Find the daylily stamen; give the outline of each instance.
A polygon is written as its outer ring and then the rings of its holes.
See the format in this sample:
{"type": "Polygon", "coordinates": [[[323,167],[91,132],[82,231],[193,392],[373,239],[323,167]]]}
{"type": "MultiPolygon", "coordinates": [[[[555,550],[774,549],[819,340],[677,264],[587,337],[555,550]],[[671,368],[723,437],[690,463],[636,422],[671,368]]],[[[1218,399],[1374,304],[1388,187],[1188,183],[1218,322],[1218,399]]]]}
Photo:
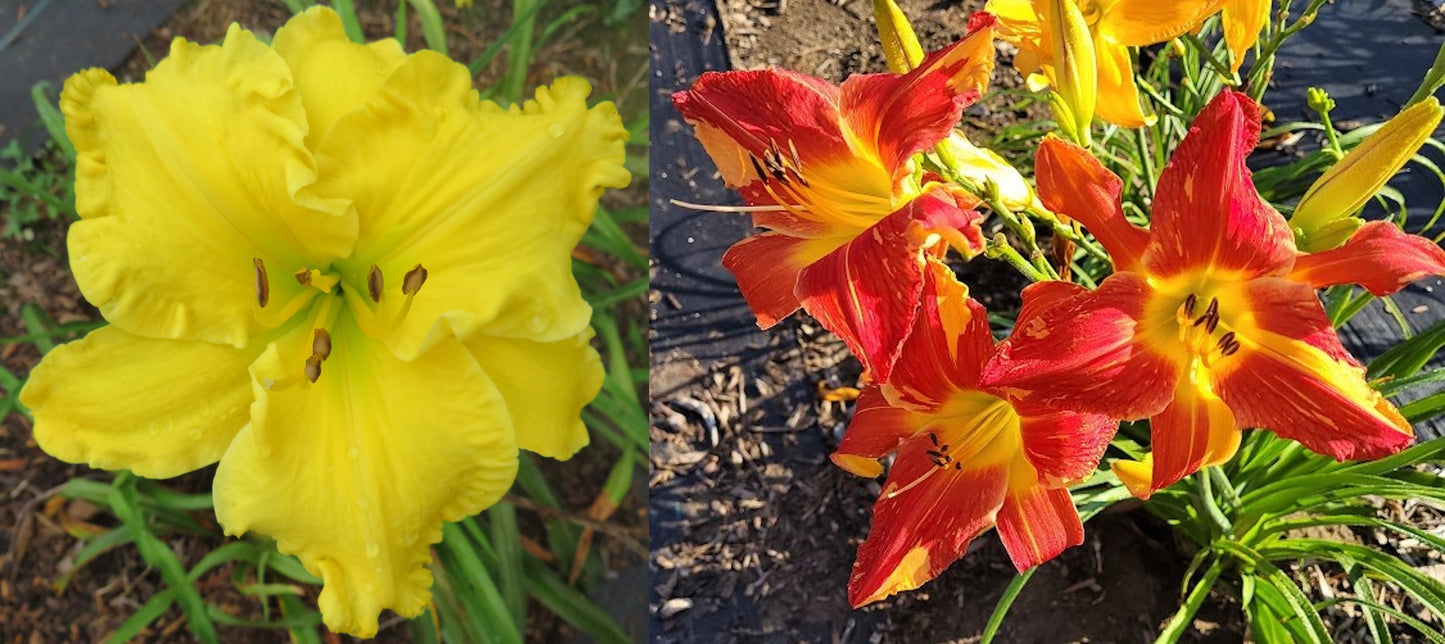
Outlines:
{"type": "Polygon", "coordinates": [[[428,277],[428,272],[419,262],[415,267],[406,273],[403,279],[402,293],[406,295],[410,296],[418,292],[428,277]]]}
{"type": "Polygon", "coordinates": [[[313,356],[317,356],[323,361],[328,358],[331,352],[331,336],[327,330],[320,328],[315,328],[313,334],[313,342],[312,346],[313,356]]]}
{"type": "Polygon", "coordinates": [[[269,283],[266,269],[263,261],[259,258],[253,258],[253,262],[255,270],[255,289],[259,306],[265,308],[269,301],[269,283]]]}
{"type": "Polygon", "coordinates": [[[1197,297],[1194,293],[1190,293],[1187,297],[1184,304],[1184,312],[1185,316],[1192,316],[1196,305],[1197,305],[1197,297]]]}
{"type": "Polygon", "coordinates": [[[313,355],[306,360],[304,371],[307,378],[312,384],[318,380],[321,373],[321,366],[322,358],[318,355],[313,355]]]}
{"type": "Polygon", "coordinates": [[[383,292],[383,276],[379,268],[374,264],[370,266],[367,276],[367,285],[370,298],[375,302],[379,303],[383,292]]]}
{"type": "Polygon", "coordinates": [[[880,498],[885,500],[894,498],[912,489],[925,481],[944,468],[942,466],[931,469],[916,479],[898,489],[884,493],[880,498]]]}
{"type": "Polygon", "coordinates": [[[339,276],[333,273],[324,273],[320,270],[303,267],[295,272],[293,276],[301,286],[315,288],[324,293],[331,293],[333,288],[339,281],[339,276]]]}

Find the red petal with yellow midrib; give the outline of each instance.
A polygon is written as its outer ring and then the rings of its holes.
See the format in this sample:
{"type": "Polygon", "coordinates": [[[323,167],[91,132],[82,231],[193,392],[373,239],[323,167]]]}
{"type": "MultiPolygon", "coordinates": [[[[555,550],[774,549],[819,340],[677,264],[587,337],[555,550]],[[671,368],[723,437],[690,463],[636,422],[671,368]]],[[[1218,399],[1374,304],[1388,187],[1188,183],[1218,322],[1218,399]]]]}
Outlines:
{"type": "Polygon", "coordinates": [[[1031,486],[1016,494],[1010,494],[997,515],[997,528],[1001,539],[1019,573],[1049,560],[1068,548],[1083,543],[1083,527],[1070,495],[1066,489],[1051,489],[1040,486],[1031,486]]]}
{"type": "Polygon", "coordinates": [[[980,470],[937,468],[925,453],[934,447],[926,436],[918,436],[906,442],[901,449],[880,498],[874,505],[872,526],[867,538],[859,548],[848,589],[849,602],[855,607],[878,601],[896,593],[916,588],[935,577],[966,552],[969,542],[993,525],[996,513],[1004,501],[1008,475],[1006,466],[1001,465],[980,470]],[[913,483],[927,474],[925,479],[890,499],[889,494],[913,483]]]}
{"type": "Polygon", "coordinates": [[[927,417],[890,405],[878,386],[865,388],[856,404],[854,413],[848,424],[843,438],[831,458],[835,464],[856,475],[874,477],[882,474],[882,466],[878,461],[899,448],[900,444],[914,435],[928,421],[927,417]]]}
{"type": "MultiPolygon", "coordinates": [[[[1098,290],[1060,299],[1057,303],[1015,327],[1013,334],[1000,345],[996,357],[985,367],[983,387],[1028,399],[1034,404],[1057,409],[1069,409],[1127,420],[1151,416],[1164,408],[1171,398],[1177,371],[1171,359],[1150,349],[1138,334],[1146,299],[1151,291],[1146,279],[1136,273],[1122,272],[1108,277],[1098,290]]],[[[1061,287],[1047,287],[1057,297],[1061,287]]],[[[1026,308],[1031,291],[1025,288],[1026,308]]]]}
{"type": "Polygon", "coordinates": [[[841,338],[878,381],[886,381],[903,342],[913,325],[923,285],[924,253],[942,254],[946,249],[941,239],[932,240],[934,244],[925,248],[933,231],[957,230],[978,225],[978,213],[959,209],[944,192],[932,191],[918,198],[803,270],[798,278],[796,294],[804,309],[830,331],[841,338]]]}
{"type": "Polygon", "coordinates": [[[1257,143],[1260,130],[1260,107],[1249,96],[1227,89],[1210,102],[1194,121],[1188,134],[1175,151],[1158,182],[1151,225],[1151,245],[1144,260],[1151,274],[1167,277],[1206,267],[1237,274],[1244,279],[1283,274],[1291,268],[1296,252],[1291,231],[1283,217],[1258,197],[1245,161],[1257,143]]]}
{"type": "Polygon", "coordinates": [[[905,342],[887,382],[908,403],[920,406],[935,406],[949,399],[955,392],[979,389],[978,382],[982,368],[993,355],[995,342],[989,326],[986,310],[976,301],[968,297],[968,288],[958,281],[951,268],[936,259],[929,258],[918,314],[912,331],[905,342]]]}
{"type": "Polygon", "coordinates": [[[1316,452],[1341,460],[1379,458],[1401,450],[1413,443],[1413,430],[1392,404],[1366,383],[1364,369],[1347,356],[1310,286],[1282,279],[1257,280],[1247,286],[1246,296],[1258,330],[1240,336],[1242,348],[1216,368],[1215,390],[1229,407],[1241,427],[1260,427],[1297,441],[1316,452]]]}
{"type": "Polygon", "coordinates": [[[805,166],[851,158],[853,154],[841,133],[838,103],[839,88],[821,79],[786,70],[765,70],[710,72],[702,74],[690,89],[672,94],[673,103],[686,121],[694,126],[697,136],[730,187],[736,188],[757,182],[756,173],[747,159],[749,155],[760,158],[775,142],[784,149],[792,142],[805,166]]]}
{"type": "Polygon", "coordinates": [[[1022,445],[1029,463],[1038,471],[1040,482],[1055,487],[1072,483],[1088,477],[1094,472],[1117,429],[1118,421],[1108,416],[1097,414],[1085,414],[1068,411],[1055,411],[1035,408],[1026,402],[1015,402],[1014,406],[1021,418],[1022,445]]]}
{"type": "Polygon", "coordinates": [[[722,264],[733,273],[746,302],[755,315],[760,328],[767,329],[800,308],[800,302],[794,292],[799,276],[803,269],[831,251],[832,247],[828,240],[807,240],[776,233],[763,233],[742,240],[730,247],[722,259],[722,264]]]}
{"type": "Polygon", "coordinates": [[[1445,275],[1445,250],[1433,241],[1420,236],[1407,234],[1392,222],[1377,221],[1364,224],[1342,247],[1322,252],[1302,255],[1296,260],[1290,279],[1308,283],[1315,288],[1344,284],[1359,284],[1378,297],[1393,294],[1412,282],[1431,275],[1445,275]]]}

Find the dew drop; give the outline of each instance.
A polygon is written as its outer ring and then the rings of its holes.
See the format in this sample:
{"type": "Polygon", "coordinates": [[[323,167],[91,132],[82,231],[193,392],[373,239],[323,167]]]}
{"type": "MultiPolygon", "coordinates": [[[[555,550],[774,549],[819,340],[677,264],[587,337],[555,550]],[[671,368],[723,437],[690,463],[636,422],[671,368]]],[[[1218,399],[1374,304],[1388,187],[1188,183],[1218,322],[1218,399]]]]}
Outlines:
{"type": "Polygon", "coordinates": [[[160,427],[153,426],[148,429],[148,434],[153,437],[159,436],[160,432],[160,427]]]}
{"type": "Polygon", "coordinates": [[[560,123],[554,123],[547,128],[548,133],[554,138],[558,138],[564,135],[567,129],[560,123]]]}
{"type": "Polygon", "coordinates": [[[409,546],[415,544],[418,538],[418,533],[413,531],[409,531],[404,534],[402,540],[402,544],[409,546]]]}
{"type": "Polygon", "coordinates": [[[380,546],[374,541],[368,541],[365,547],[367,556],[373,558],[378,557],[380,553],[380,546]]]}
{"type": "Polygon", "coordinates": [[[187,435],[190,440],[195,441],[199,440],[201,437],[201,431],[197,428],[193,428],[187,431],[187,435]]]}
{"type": "Polygon", "coordinates": [[[370,507],[370,503],[368,499],[364,497],[358,497],[356,501],[358,508],[362,510],[366,510],[370,507]]]}
{"type": "Polygon", "coordinates": [[[531,319],[528,324],[528,330],[532,332],[541,332],[547,327],[547,321],[541,313],[536,313],[531,319]]]}
{"type": "Polygon", "coordinates": [[[354,461],[358,459],[361,453],[359,446],[353,445],[348,448],[347,455],[347,459],[354,461]]]}

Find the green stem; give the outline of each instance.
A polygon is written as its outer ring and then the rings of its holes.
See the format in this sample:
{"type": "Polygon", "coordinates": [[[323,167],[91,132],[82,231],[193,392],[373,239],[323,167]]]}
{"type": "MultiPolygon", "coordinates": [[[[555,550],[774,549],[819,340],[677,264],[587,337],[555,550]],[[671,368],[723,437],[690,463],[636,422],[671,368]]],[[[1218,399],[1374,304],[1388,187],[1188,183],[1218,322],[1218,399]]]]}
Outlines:
{"type": "Polygon", "coordinates": [[[1197,472],[1194,476],[1198,496],[1204,512],[1220,531],[1220,535],[1230,535],[1233,531],[1233,526],[1218,506],[1214,497],[1210,477],[1206,472],[1197,472]]]}
{"type": "Polygon", "coordinates": [[[1041,273],[1008,243],[1007,239],[1002,233],[998,233],[986,246],[984,254],[991,259],[1002,259],[1012,266],[1032,282],[1038,282],[1047,280],[1045,275],[1041,273]]]}

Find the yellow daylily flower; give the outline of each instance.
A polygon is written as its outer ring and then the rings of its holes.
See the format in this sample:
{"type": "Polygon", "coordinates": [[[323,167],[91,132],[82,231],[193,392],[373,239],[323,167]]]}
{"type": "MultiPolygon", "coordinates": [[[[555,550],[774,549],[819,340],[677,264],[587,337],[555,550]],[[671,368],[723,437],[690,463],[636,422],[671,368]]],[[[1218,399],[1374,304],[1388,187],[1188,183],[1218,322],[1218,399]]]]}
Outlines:
{"type": "Polygon", "coordinates": [[[407,55],[393,39],[362,46],[348,41],[336,13],[318,6],[291,19],[268,46],[233,23],[220,46],[201,46],[179,39],[143,83],[119,85],[109,73],[93,68],[70,77],[61,96],[69,135],[77,149],[77,211],[67,243],[81,293],[112,323],[79,341],[53,349],[33,371],[20,399],[34,412],[36,442],[59,459],[162,479],[220,461],[213,488],[217,517],[227,533],[264,532],[325,582],[318,602],[325,622],[334,631],[371,636],[382,608],[417,616],[429,603],[429,545],[440,540],[442,523],[472,515],[498,500],[515,478],[518,448],[567,459],[588,441],[578,413],[602,386],[601,360],[588,343],[590,312],[571,273],[569,254],[589,224],[600,192],[630,180],[622,166],[626,133],[610,102],[587,108],[588,83],[565,77],[510,110],[479,100],[465,68],[432,51],[407,55]]]}
{"type": "Polygon", "coordinates": [[[1354,216],[1420,148],[1440,123],[1445,112],[1438,100],[1433,96],[1407,107],[1372,133],[1316,180],[1301,199],[1290,219],[1298,247],[1304,252],[1319,252],[1342,246],[1365,222],[1354,216]]]}
{"type": "MultiPolygon", "coordinates": [[[[1140,104],[1129,48],[1164,42],[1194,28],[1217,0],[1185,0],[1166,2],[1154,0],[1055,0],[989,0],[985,9],[999,17],[999,37],[1017,46],[1019,50],[1014,67],[1028,78],[1031,89],[1037,91],[1052,85],[1064,92],[1064,72],[1079,76],[1071,82],[1084,87],[1087,80],[1081,76],[1086,68],[1084,61],[1061,61],[1054,34],[1061,29],[1078,30],[1069,18],[1077,12],[1081,16],[1091,45],[1096,78],[1094,93],[1094,114],[1106,121],[1124,127],[1140,127],[1149,124],[1154,117],[1146,114],[1140,104]]],[[[1072,49],[1079,52],[1088,51],[1078,42],[1072,49]]],[[[1083,95],[1071,99],[1084,104],[1088,101],[1083,95]]]]}
{"type": "Polygon", "coordinates": [[[1206,18],[1222,11],[1222,26],[1225,42],[1232,55],[1231,71],[1237,73],[1241,66],[1245,56],[1257,41],[1264,26],[1268,23],[1272,0],[1215,0],[1212,7],[1206,10],[1203,17],[1206,18]]]}

